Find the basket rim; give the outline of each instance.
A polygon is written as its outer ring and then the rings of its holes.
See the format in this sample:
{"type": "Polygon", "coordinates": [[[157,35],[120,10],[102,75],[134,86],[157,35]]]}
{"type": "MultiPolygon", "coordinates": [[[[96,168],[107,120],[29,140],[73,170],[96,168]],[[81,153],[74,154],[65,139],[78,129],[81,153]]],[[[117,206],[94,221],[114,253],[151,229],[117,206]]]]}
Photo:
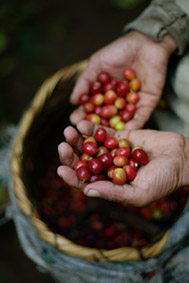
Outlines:
{"type": "Polygon", "coordinates": [[[133,261],[137,261],[141,260],[141,253],[143,259],[155,257],[161,252],[165,245],[171,230],[169,229],[165,232],[161,239],[155,243],[142,248],[140,252],[134,247],[123,247],[110,250],[102,250],[100,249],[83,247],[76,244],[62,235],[56,234],[49,230],[48,226],[41,220],[39,215],[27,195],[27,191],[22,179],[22,161],[23,143],[33,121],[35,115],[41,111],[46,100],[52,93],[57,84],[61,81],[67,79],[72,76],[77,72],[82,72],[85,68],[87,64],[87,60],[84,60],[61,69],[44,82],[36,94],[30,107],[25,112],[21,120],[17,135],[10,154],[10,162],[13,184],[13,188],[18,205],[23,214],[27,217],[30,217],[33,225],[41,239],[68,255],[78,257],[87,260],[103,262],[108,261],[118,262],[133,261]]]}

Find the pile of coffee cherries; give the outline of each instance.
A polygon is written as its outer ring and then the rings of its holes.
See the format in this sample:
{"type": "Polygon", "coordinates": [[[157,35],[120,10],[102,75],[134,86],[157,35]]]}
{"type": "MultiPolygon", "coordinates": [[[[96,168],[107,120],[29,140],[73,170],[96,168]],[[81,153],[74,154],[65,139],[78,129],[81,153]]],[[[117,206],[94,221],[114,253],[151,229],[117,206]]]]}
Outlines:
{"type": "Polygon", "coordinates": [[[133,118],[135,113],[137,109],[135,104],[138,102],[139,98],[138,90],[139,91],[141,87],[141,81],[136,77],[136,71],[128,67],[123,70],[123,74],[124,78],[119,81],[114,78],[111,78],[108,73],[104,72],[99,73],[97,77],[97,81],[90,84],[89,92],[81,94],[79,100],[80,104],[83,105],[84,110],[87,114],[85,119],[94,123],[95,124],[99,124],[107,127],[111,127],[117,130],[123,130],[127,122],[133,118]]]}
{"type": "Polygon", "coordinates": [[[119,185],[123,185],[127,182],[133,181],[136,176],[137,171],[140,166],[145,166],[149,161],[148,155],[143,149],[139,147],[133,147],[132,151],[128,140],[126,139],[117,140],[115,137],[107,137],[107,133],[104,128],[100,127],[95,132],[94,136],[91,136],[85,139],[83,143],[83,152],[81,156],[79,161],[74,164],[74,168],[80,181],[84,183],[87,182],[93,182],[103,180],[110,180],[114,183],[119,185]]]}

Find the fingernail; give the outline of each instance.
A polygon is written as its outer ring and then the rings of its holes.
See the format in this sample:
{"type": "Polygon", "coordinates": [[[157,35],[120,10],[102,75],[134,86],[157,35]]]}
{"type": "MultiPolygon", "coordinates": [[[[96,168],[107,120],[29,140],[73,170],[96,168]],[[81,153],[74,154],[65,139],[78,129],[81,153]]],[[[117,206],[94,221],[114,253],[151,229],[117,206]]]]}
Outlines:
{"type": "Polygon", "coordinates": [[[100,197],[100,195],[98,191],[92,189],[90,190],[85,194],[89,197],[100,197]]]}

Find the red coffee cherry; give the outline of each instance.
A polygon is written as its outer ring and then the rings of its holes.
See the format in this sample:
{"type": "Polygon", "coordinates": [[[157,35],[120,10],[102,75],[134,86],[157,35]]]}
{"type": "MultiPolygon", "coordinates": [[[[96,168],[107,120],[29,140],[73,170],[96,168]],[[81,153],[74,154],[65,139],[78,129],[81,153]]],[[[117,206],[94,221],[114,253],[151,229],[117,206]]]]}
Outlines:
{"type": "Polygon", "coordinates": [[[98,151],[98,147],[97,147],[96,143],[91,142],[87,142],[83,144],[83,151],[91,156],[95,155],[98,151]]]}
{"type": "Polygon", "coordinates": [[[128,82],[127,84],[123,82],[119,82],[116,89],[116,93],[119,95],[117,96],[124,97],[128,94],[130,90],[128,82]]]}
{"type": "Polygon", "coordinates": [[[118,167],[122,167],[126,165],[128,160],[125,156],[115,156],[113,160],[114,165],[118,167]]]}
{"type": "Polygon", "coordinates": [[[105,72],[102,72],[98,74],[97,79],[99,82],[104,84],[109,82],[110,80],[110,75],[109,74],[105,72]]]}
{"type": "Polygon", "coordinates": [[[88,164],[84,161],[81,160],[77,162],[74,164],[74,168],[76,172],[80,167],[88,167],[88,164]]]}
{"type": "Polygon", "coordinates": [[[83,105],[89,102],[90,100],[90,98],[88,94],[86,93],[84,93],[80,95],[79,99],[79,103],[83,105]]]}
{"type": "Polygon", "coordinates": [[[113,161],[112,157],[110,153],[106,153],[101,155],[97,158],[100,160],[103,165],[103,166],[105,169],[111,166],[113,162],[113,161]]]}
{"type": "Polygon", "coordinates": [[[112,150],[113,149],[117,147],[118,146],[118,142],[116,138],[114,137],[111,137],[107,138],[104,142],[104,146],[107,148],[112,150]]]}
{"type": "Polygon", "coordinates": [[[116,156],[123,156],[127,158],[130,158],[131,152],[130,154],[130,149],[127,147],[119,147],[116,151],[116,153],[115,151],[116,156]]]}
{"type": "Polygon", "coordinates": [[[117,114],[118,110],[117,109],[114,105],[105,105],[107,106],[103,106],[101,110],[101,117],[107,119],[109,119],[117,114]]]}
{"type": "Polygon", "coordinates": [[[147,154],[143,149],[139,148],[137,149],[132,152],[132,156],[135,161],[140,165],[144,165],[143,166],[147,164],[149,161],[148,155],[147,154]]]}
{"type": "Polygon", "coordinates": [[[133,181],[135,179],[136,175],[136,170],[130,165],[126,165],[122,168],[125,170],[128,182],[129,181],[133,181]]]}
{"type": "Polygon", "coordinates": [[[139,164],[134,160],[136,159],[130,158],[127,163],[129,165],[134,169],[137,171],[139,167],[139,164]]]}
{"type": "Polygon", "coordinates": [[[101,83],[97,81],[98,82],[91,83],[89,92],[92,94],[94,94],[101,93],[102,89],[102,84],[101,83]]]}
{"type": "Polygon", "coordinates": [[[93,158],[88,162],[88,166],[91,173],[95,175],[101,173],[103,170],[104,169],[103,166],[102,162],[98,159],[94,158],[93,158]]]}
{"type": "Polygon", "coordinates": [[[91,176],[88,168],[86,167],[81,167],[76,171],[78,179],[83,183],[87,182],[90,178],[91,176]]]}
{"type": "Polygon", "coordinates": [[[95,138],[97,142],[101,142],[101,143],[105,141],[107,134],[105,129],[103,128],[98,128],[95,133],[95,138]]]}
{"type": "Polygon", "coordinates": [[[123,71],[123,73],[124,77],[128,80],[131,80],[135,78],[136,77],[136,73],[135,70],[131,69],[133,68],[126,67],[123,71]]]}
{"type": "Polygon", "coordinates": [[[101,174],[99,175],[92,175],[90,179],[90,182],[94,182],[99,181],[106,180],[107,178],[105,174],[101,174]]]}

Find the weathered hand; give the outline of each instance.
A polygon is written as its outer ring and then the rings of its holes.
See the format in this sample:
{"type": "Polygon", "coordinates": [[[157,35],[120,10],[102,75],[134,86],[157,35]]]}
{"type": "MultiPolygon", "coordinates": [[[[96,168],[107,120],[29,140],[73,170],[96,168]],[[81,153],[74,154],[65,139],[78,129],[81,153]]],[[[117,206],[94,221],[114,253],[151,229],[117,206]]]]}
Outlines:
{"type": "MultiPolygon", "coordinates": [[[[162,132],[151,130],[136,130],[114,131],[113,129],[107,128],[108,136],[114,136],[118,139],[125,138],[129,140],[132,147],[139,145],[142,146],[149,155],[150,161],[146,166],[142,167],[138,170],[136,178],[130,184],[126,184],[122,186],[116,185],[108,181],[100,181],[92,183],[88,183],[82,184],[78,179],[76,173],[72,168],[75,162],[79,160],[78,154],[81,152],[83,139],[81,135],[72,127],[67,127],[64,132],[66,140],[66,143],[61,143],[58,148],[61,161],[63,165],[58,168],[58,175],[63,178],[66,183],[81,190],[87,195],[91,197],[99,197],[113,201],[132,204],[138,206],[144,206],[165,196],[177,189],[183,186],[189,185],[189,175],[187,171],[189,164],[189,140],[179,134],[170,132],[162,132]]],[[[94,131],[98,127],[87,121],[82,121],[78,123],[77,127],[80,133],[84,136],[94,135],[94,131]]]]}
{"type": "MultiPolygon", "coordinates": [[[[161,42],[157,42],[138,32],[133,31],[121,37],[92,55],[90,59],[87,67],[78,79],[71,96],[71,102],[77,105],[80,94],[88,91],[90,83],[96,80],[97,74],[102,71],[106,71],[113,77],[119,79],[123,78],[122,72],[125,67],[131,67],[135,69],[137,73],[137,77],[142,81],[142,88],[140,94],[140,99],[137,105],[138,109],[137,113],[138,119],[129,121],[126,125],[126,129],[137,129],[142,127],[149,118],[152,112],[156,106],[160,98],[165,82],[167,70],[167,63],[172,52],[176,49],[176,45],[173,40],[169,35],[166,35],[161,42]]],[[[81,105],[70,117],[71,122],[75,125],[86,116],[81,105]]]]}

